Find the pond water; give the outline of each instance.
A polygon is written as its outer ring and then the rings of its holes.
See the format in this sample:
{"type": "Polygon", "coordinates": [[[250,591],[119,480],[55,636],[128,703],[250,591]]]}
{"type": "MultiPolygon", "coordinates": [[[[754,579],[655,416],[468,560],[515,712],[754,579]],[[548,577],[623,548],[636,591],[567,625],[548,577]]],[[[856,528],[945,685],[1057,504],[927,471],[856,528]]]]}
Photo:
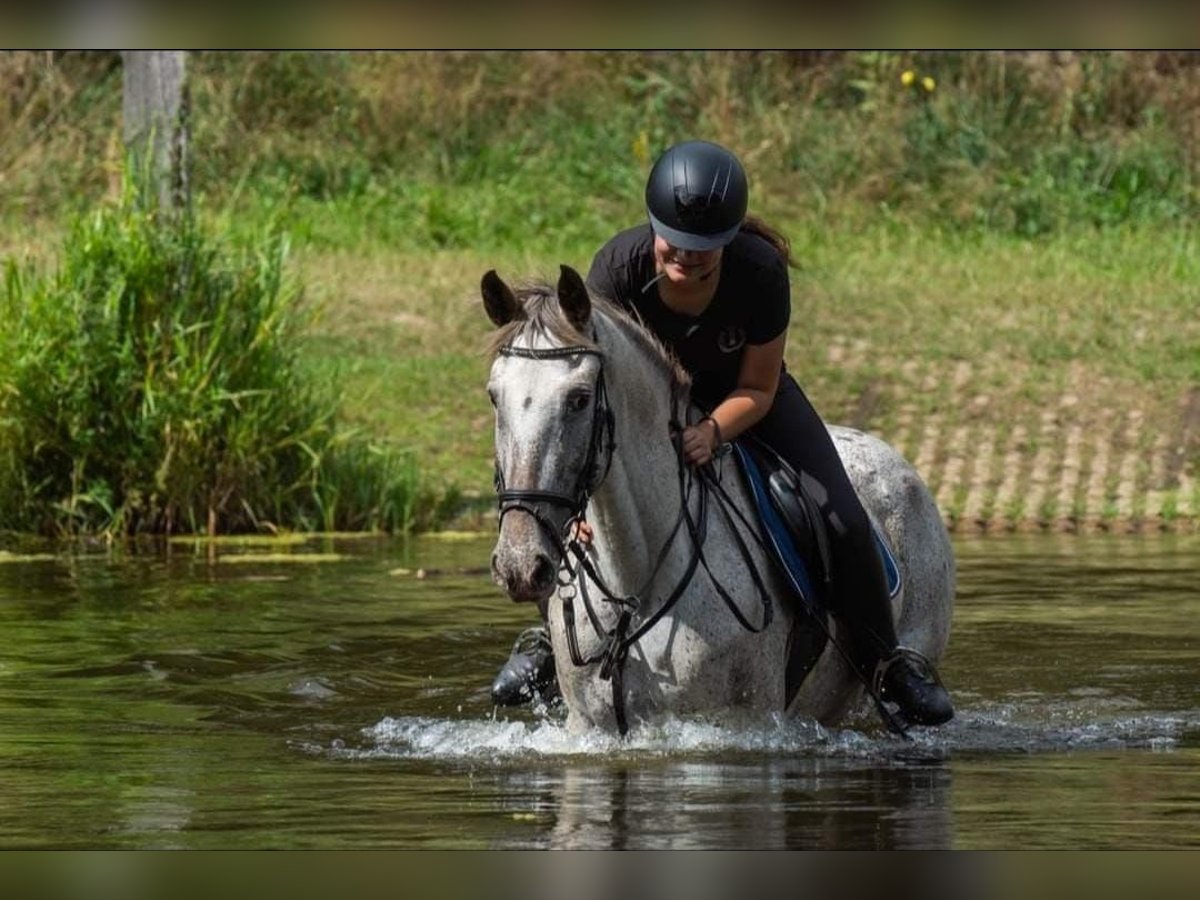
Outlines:
{"type": "Polygon", "coordinates": [[[0,559],[0,848],[1143,848],[1200,847],[1200,536],[998,536],[956,542],[960,588],[950,648],[941,670],[960,711],[952,724],[906,742],[885,733],[869,715],[832,731],[801,722],[765,722],[737,729],[680,721],[618,739],[567,736],[553,714],[492,710],[486,689],[517,631],[531,622],[532,608],[511,604],[484,574],[491,538],[320,538],[288,545],[174,545],[159,553],[75,552],[0,559]]]}

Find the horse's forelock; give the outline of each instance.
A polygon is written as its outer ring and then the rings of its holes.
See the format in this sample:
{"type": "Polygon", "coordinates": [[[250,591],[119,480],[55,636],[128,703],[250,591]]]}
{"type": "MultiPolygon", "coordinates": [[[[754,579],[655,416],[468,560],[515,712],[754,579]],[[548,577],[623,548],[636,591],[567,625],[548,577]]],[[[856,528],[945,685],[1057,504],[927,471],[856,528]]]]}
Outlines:
{"type": "Polygon", "coordinates": [[[524,316],[499,328],[491,337],[488,347],[491,355],[495,356],[501,348],[510,344],[523,335],[544,335],[560,346],[585,346],[593,349],[595,345],[590,337],[583,334],[571,323],[559,304],[555,288],[543,283],[520,286],[515,292],[518,302],[524,311],[524,316]]]}

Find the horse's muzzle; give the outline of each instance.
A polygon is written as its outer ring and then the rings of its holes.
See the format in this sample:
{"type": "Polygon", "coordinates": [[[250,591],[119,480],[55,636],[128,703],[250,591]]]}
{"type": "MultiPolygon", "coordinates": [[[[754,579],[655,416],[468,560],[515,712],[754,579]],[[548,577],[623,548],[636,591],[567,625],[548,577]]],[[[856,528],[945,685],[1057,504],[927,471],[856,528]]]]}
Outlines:
{"type": "Polygon", "coordinates": [[[521,554],[506,553],[503,549],[498,549],[492,556],[491,566],[494,581],[505,589],[512,600],[517,602],[540,601],[549,597],[556,583],[556,565],[545,553],[521,554]]]}

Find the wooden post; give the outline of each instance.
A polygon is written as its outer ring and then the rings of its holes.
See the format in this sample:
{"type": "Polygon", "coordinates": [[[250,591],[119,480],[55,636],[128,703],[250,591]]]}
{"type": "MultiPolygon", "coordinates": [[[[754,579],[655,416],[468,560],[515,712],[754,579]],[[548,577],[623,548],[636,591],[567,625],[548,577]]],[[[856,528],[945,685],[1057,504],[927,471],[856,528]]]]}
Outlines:
{"type": "Polygon", "coordinates": [[[184,51],[122,51],[124,140],[132,155],[138,177],[147,176],[151,182],[144,186],[150,194],[156,193],[161,209],[168,212],[185,212],[190,202],[188,175],[188,106],[184,51]]]}

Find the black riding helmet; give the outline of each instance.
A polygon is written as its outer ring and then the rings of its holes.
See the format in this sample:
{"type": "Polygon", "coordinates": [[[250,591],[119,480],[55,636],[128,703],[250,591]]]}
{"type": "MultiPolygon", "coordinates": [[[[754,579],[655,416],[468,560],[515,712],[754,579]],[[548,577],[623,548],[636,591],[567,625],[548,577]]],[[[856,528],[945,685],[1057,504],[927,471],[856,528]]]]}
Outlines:
{"type": "Polygon", "coordinates": [[[745,173],[737,157],[723,146],[704,141],[687,141],[668,148],[656,161],[649,174],[645,191],[647,211],[653,231],[675,247],[690,250],[705,251],[724,246],[737,234],[745,216],[748,203],[748,189],[745,173]]]}

